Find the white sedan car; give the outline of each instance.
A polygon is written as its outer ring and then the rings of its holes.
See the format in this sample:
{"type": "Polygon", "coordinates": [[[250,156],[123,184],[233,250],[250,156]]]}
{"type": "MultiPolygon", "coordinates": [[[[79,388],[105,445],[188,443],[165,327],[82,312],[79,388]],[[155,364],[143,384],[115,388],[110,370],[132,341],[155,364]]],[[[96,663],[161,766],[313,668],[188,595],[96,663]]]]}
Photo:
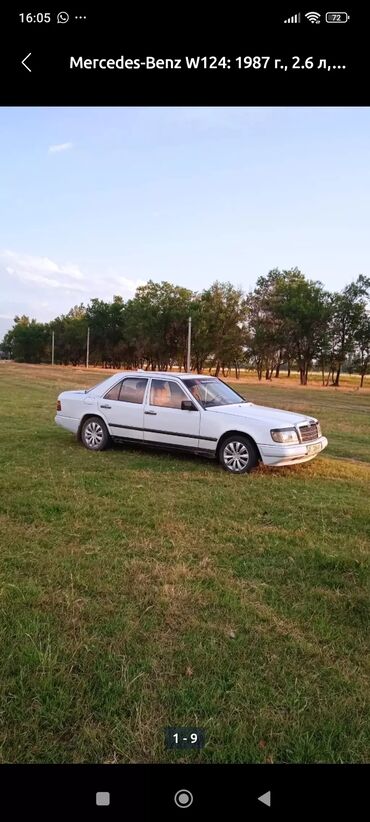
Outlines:
{"type": "Polygon", "coordinates": [[[135,443],[171,449],[185,450],[216,458],[227,472],[242,474],[249,471],[260,461],[265,465],[278,466],[291,465],[311,460],[327,446],[327,439],[322,436],[319,422],[314,418],[296,413],[258,405],[248,401],[218,378],[191,374],[131,371],[117,373],[88,390],[65,391],[58,396],[55,423],[74,433],[90,451],[103,450],[111,440],[123,443],[135,443]]]}

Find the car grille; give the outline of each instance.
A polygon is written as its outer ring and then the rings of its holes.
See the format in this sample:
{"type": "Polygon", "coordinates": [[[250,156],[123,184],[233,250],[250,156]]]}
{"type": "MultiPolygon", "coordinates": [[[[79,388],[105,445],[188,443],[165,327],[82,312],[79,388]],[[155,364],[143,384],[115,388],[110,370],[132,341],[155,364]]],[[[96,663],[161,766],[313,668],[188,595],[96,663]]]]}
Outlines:
{"type": "Polygon", "coordinates": [[[318,427],[317,423],[313,423],[309,424],[298,426],[298,431],[301,442],[307,442],[312,441],[318,439],[318,427]]]}

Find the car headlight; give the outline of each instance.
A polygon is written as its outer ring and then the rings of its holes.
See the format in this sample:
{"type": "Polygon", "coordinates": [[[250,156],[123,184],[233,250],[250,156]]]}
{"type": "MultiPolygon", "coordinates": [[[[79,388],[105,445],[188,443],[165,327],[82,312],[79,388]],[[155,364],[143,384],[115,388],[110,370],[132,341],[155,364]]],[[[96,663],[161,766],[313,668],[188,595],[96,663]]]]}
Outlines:
{"type": "Polygon", "coordinates": [[[288,444],[295,443],[299,442],[297,433],[294,428],[287,428],[285,429],[275,429],[271,430],[271,436],[274,441],[280,443],[288,444]]]}
{"type": "Polygon", "coordinates": [[[321,425],[318,421],[317,424],[317,435],[319,439],[322,435],[322,432],[321,425]]]}

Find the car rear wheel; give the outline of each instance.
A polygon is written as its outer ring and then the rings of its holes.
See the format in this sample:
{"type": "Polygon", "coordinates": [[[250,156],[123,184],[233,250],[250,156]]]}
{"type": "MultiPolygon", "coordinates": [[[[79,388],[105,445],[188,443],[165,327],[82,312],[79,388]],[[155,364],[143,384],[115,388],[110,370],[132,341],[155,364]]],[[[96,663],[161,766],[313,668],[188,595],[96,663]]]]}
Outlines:
{"type": "Polygon", "coordinates": [[[241,435],[236,434],[228,436],[222,443],[219,452],[219,460],[224,470],[234,474],[240,474],[247,473],[258,464],[258,455],[256,447],[248,438],[241,435]]]}
{"type": "Polygon", "coordinates": [[[109,439],[108,431],[105,424],[101,418],[97,417],[90,417],[82,424],[81,435],[81,440],[84,446],[89,450],[97,451],[102,450],[107,446],[109,439]]]}

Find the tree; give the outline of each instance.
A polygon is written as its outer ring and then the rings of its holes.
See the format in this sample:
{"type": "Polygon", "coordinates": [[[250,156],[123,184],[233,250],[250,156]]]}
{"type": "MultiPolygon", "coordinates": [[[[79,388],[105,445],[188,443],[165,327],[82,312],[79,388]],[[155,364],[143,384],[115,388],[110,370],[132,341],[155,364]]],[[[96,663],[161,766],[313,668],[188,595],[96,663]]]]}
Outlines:
{"type": "Polygon", "coordinates": [[[370,372],[370,315],[369,310],[364,309],[354,335],[355,352],[355,356],[353,360],[352,365],[355,371],[360,374],[360,387],[363,387],[365,375],[370,372]]]}
{"type": "Polygon", "coordinates": [[[176,362],[180,365],[184,363],[186,356],[187,327],[192,297],[192,292],[187,289],[164,282],[157,284],[150,280],[147,284],[138,288],[134,298],[127,303],[124,316],[126,345],[130,348],[132,357],[148,368],[166,370],[176,362]]]}
{"type": "MultiPolygon", "coordinates": [[[[86,309],[84,304],[71,308],[67,315],[62,315],[49,323],[46,327],[47,331],[48,349],[50,348],[50,340],[53,331],[55,338],[55,362],[64,364],[66,365],[70,363],[75,366],[85,361],[86,353],[87,322],[86,319],[86,309]]],[[[49,352],[49,362],[50,360],[50,350],[49,352]]]]}
{"type": "Polygon", "coordinates": [[[246,310],[246,301],[241,288],[236,288],[229,282],[221,283],[216,281],[210,288],[202,292],[199,298],[197,308],[194,313],[194,325],[195,329],[193,347],[198,372],[202,368],[206,359],[210,357],[217,377],[221,370],[237,365],[243,355],[244,329],[246,310]]]}
{"type": "Polygon", "coordinates": [[[123,301],[119,298],[115,298],[112,304],[96,298],[92,298],[86,310],[86,328],[90,327],[90,359],[91,363],[96,364],[100,363],[104,368],[114,366],[115,362],[115,348],[123,337],[123,301]]]}
{"type": "Polygon", "coordinates": [[[14,317],[14,326],[5,336],[2,345],[5,352],[13,359],[19,362],[39,363],[44,359],[47,346],[47,334],[45,326],[34,319],[30,320],[28,316],[23,315],[14,317]]]}
{"type": "Polygon", "coordinates": [[[321,283],[310,281],[296,268],[286,270],[272,269],[266,277],[259,277],[254,290],[249,296],[248,303],[249,310],[247,343],[249,356],[255,362],[260,380],[264,368],[266,379],[271,379],[273,372],[278,376],[281,365],[286,362],[290,371],[291,360],[296,360],[299,369],[301,385],[307,383],[309,367],[319,350],[323,332],[328,319],[328,296],[324,291],[321,283]]]}
{"type": "Polygon", "coordinates": [[[3,339],[1,343],[1,348],[6,357],[13,359],[14,357],[14,330],[12,329],[5,334],[3,339]]]}
{"type": "Polygon", "coordinates": [[[360,274],[356,281],[351,283],[344,288],[342,292],[332,295],[331,342],[331,372],[334,385],[339,386],[341,370],[347,356],[353,352],[356,340],[356,334],[362,322],[363,315],[370,292],[370,279],[360,274]],[[336,371],[335,380],[334,371],[336,371]]]}
{"type": "Polygon", "coordinates": [[[260,276],[257,280],[255,290],[249,294],[247,302],[248,306],[247,339],[249,356],[255,361],[259,380],[264,369],[266,379],[271,379],[274,371],[278,377],[281,364],[289,360],[288,345],[288,338],[284,326],[284,322],[278,315],[276,309],[276,303],[279,286],[289,278],[290,272],[273,269],[265,276],[260,276]]]}
{"type": "Polygon", "coordinates": [[[203,294],[196,294],[191,305],[192,329],[191,347],[192,361],[191,366],[200,374],[212,352],[212,341],[208,326],[209,316],[209,306],[208,301],[204,298],[203,294]]]}
{"type": "Polygon", "coordinates": [[[330,316],[329,295],[325,291],[321,283],[308,280],[299,270],[295,269],[286,277],[278,283],[275,296],[274,309],[276,317],[283,322],[284,336],[296,362],[299,370],[301,384],[306,386],[308,379],[308,372],[313,360],[320,352],[324,332],[330,316]]]}

